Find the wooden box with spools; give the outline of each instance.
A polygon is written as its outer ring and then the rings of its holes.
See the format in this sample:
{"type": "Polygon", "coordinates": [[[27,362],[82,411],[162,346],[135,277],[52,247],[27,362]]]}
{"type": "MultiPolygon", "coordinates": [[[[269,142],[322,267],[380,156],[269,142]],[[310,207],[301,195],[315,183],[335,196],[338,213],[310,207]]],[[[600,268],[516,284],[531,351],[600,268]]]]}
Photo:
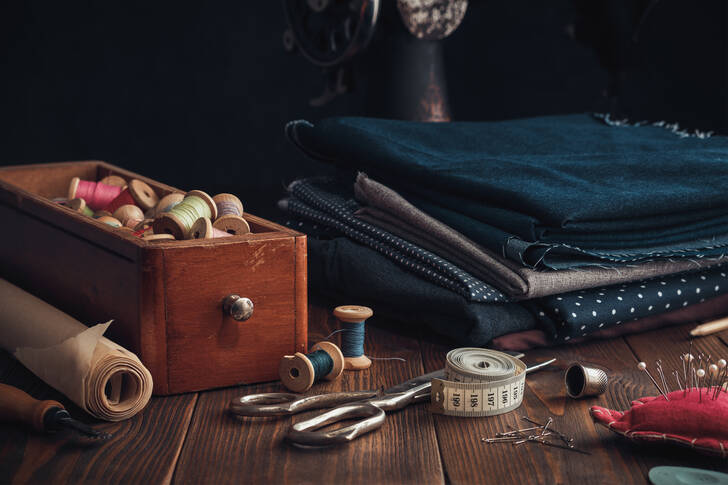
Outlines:
{"type": "Polygon", "coordinates": [[[144,240],[127,231],[118,230],[50,199],[67,195],[72,179],[96,181],[112,175],[143,181],[159,198],[182,191],[101,161],[88,161],[0,167],[0,223],[5,229],[0,242],[0,275],[78,319],[89,324],[115,319],[106,335],[137,354],[154,376],[154,394],[169,394],[277,379],[280,356],[307,350],[307,289],[306,236],[245,212],[244,217],[251,229],[249,234],[211,239],[171,240],[144,240]],[[252,301],[252,313],[245,322],[234,319],[251,308],[230,295],[237,295],[252,301]]]}

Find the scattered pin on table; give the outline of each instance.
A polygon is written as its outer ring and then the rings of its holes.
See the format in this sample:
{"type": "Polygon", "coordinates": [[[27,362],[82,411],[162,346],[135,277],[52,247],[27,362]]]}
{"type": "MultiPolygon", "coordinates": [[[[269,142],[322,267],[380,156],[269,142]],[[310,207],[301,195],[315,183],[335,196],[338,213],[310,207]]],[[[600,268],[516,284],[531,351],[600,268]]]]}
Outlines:
{"type": "Polygon", "coordinates": [[[648,376],[651,380],[660,393],[665,397],[665,399],[669,401],[668,397],[667,396],[660,387],[655,379],[650,373],[647,369],[647,366],[645,362],[639,362],[638,365],[638,369],[644,371],[648,376]]]}
{"type": "Polygon", "coordinates": [[[553,428],[553,418],[549,417],[546,423],[542,424],[525,416],[521,418],[524,420],[536,426],[519,429],[514,429],[510,431],[496,433],[496,437],[492,438],[481,438],[481,442],[490,444],[501,443],[512,443],[513,446],[518,446],[525,443],[535,443],[547,446],[569,450],[584,454],[590,454],[589,452],[576,448],[573,443],[574,439],[563,434],[553,428]],[[565,444],[560,444],[551,440],[555,437],[565,444]]]}

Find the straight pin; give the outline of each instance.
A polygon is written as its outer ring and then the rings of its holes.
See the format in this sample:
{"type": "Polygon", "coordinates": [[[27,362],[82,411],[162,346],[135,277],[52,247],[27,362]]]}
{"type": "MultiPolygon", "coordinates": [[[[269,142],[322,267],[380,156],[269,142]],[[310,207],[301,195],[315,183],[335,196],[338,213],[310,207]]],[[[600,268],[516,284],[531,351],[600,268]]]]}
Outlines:
{"type": "Polygon", "coordinates": [[[699,402],[702,402],[702,388],[700,387],[700,383],[701,379],[705,376],[705,371],[701,368],[696,371],[698,388],[699,394],[699,402]]]}
{"type": "Polygon", "coordinates": [[[683,390],[683,388],[681,385],[679,378],[679,372],[676,370],[672,372],[676,380],[677,386],[679,390],[683,390]]]}
{"type": "Polygon", "coordinates": [[[658,374],[661,379],[663,386],[663,390],[667,395],[670,391],[671,392],[667,384],[663,369],[662,368],[661,364],[661,360],[657,360],[659,361],[656,361],[656,366],[658,374]]]}
{"type": "Polygon", "coordinates": [[[667,401],[669,401],[668,397],[667,396],[662,390],[655,379],[654,378],[647,369],[647,366],[645,362],[639,362],[637,367],[639,368],[637,369],[644,371],[649,377],[653,383],[660,393],[664,396],[667,401]]]}

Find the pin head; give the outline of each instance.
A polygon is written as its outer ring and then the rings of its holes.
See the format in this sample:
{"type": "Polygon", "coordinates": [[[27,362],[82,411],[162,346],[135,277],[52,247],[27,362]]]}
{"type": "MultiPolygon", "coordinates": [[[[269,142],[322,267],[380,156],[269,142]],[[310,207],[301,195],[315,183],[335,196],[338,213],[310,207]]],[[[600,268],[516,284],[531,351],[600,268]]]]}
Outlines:
{"type": "Polygon", "coordinates": [[[696,373],[697,377],[701,378],[705,376],[705,370],[701,369],[698,369],[696,373]]]}
{"type": "Polygon", "coordinates": [[[641,370],[645,370],[647,367],[646,363],[644,362],[639,362],[637,367],[641,370]]]}
{"type": "Polygon", "coordinates": [[[709,373],[712,375],[713,375],[717,374],[718,370],[718,366],[715,364],[711,364],[708,369],[709,373]]]}
{"type": "Polygon", "coordinates": [[[724,369],[726,367],[727,363],[725,359],[720,359],[717,364],[720,369],[724,369]]]}

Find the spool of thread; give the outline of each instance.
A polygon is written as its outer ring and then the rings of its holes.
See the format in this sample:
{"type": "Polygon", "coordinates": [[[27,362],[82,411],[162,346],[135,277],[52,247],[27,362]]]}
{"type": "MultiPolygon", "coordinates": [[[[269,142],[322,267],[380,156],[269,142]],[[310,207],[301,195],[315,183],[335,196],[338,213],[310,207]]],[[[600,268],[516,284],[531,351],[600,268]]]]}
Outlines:
{"type": "Polygon", "coordinates": [[[93,216],[93,212],[87,205],[84,199],[80,198],[76,198],[65,202],[61,205],[63,205],[86,216],[91,217],[93,216]]]}
{"type": "Polygon", "coordinates": [[[157,216],[154,221],[153,228],[155,234],[171,234],[177,239],[184,239],[189,232],[193,224],[201,217],[206,217],[213,220],[217,215],[217,209],[215,204],[211,197],[204,192],[198,190],[194,190],[187,193],[183,200],[175,206],[169,211],[157,216]]]}
{"type": "Polygon", "coordinates": [[[127,204],[121,206],[113,212],[112,216],[120,221],[123,226],[128,227],[133,227],[135,226],[144,219],[144,215],[141,209],[135,205],[127,204]]]}
{"type": "Polygon", "coordinates": [[[82,198],[91,209],[98,210],[105,207],[121,193],[122,189],[119,187],[93,182],[81,180],[79,177],[74,177],[69,186],[68,199],[82,198]]]}
{"type": "Polygon", "coordinates": [[[346,370],[362,370],[371,367],[371,360],[364,353],[365,325],[365,321],[373,315],[373,311],[367,307],[355,305],[340,306],[335,308],[333,313],[341,323],[341,328],[346,331],[341,332],[341,349],[344,356],[346,370]]]}
{"type": "Polygon", "coordinates": [[[218,216],[213,223],[214,228],[228,233],[232,235],[238,235],[250,233],[250,227],[246,220],[242,217],[243,213],[243,205],[235,195],[227,193],[222,193],[216,195],[213,199],[218,209],[218,216]]]}
{"type": "Polygon", "coordinates": [[[147,235],[142,236],[142,240],[149,242],[161,242],[175,240],[174,236],[170,234],[156,234],[152,233],[147,235]]]}
{"type": "Polygon", "coordinates": [[[95,220],[111,226],[117,228],[122,227],[122,226],[121,222],[117,219],[113,217],[109,216],[102,216],[95,220]]]}
{"type": "Polygon", "coordinates": [[[136,204],[144,210],[148,210],[155,206],[159,202],[159,198],[154,190],[149,185],[142,181],[137,179],[134,179],[129,182],[128,189],[136,204]]]}
{"type": "Polygon", "coordinates": [[[128,185],[125,179],[117,175],[110,175],[101,179],[99,182],[107,185],[120,187],[124,188],[128,185]]]}
{"type": "Polygon", "coordinates": [[[214,228],[210,218],[202,217],[195,222],[188,233],[188,239],[209,239],[226,237],[230,237],[233,235],[215,228],[214,228]]]}
{"type": "Polygon", "coordinates": [[[147,210],[147,217],[153,218],[163,213],[171,211],[172,209],[184,199],[184,194],[180,193],[170,193],[161,198],[154,208],[147,210]]]}
{"type": "Polygon", "coordinates": [[[125,205],[136,205],[136,202],[127,188],[121,191],[118,196],[114,198],[111,202],[104,207],[103,210],[113,214],[116,210],[125,205]]]}
{"type": "Polygon", "coordinates": [[[333,380],[340,376],[344,368],[344,357],[341,351],[334,343],[324,341],[316,344],[312,347],[313,352],[308,354],[298,352],[293,355],[286,355],[281,360],[279,368],[279,375],[284,386],[294,392],[305,392],[316,382],[322,379],[333,380]]]}

